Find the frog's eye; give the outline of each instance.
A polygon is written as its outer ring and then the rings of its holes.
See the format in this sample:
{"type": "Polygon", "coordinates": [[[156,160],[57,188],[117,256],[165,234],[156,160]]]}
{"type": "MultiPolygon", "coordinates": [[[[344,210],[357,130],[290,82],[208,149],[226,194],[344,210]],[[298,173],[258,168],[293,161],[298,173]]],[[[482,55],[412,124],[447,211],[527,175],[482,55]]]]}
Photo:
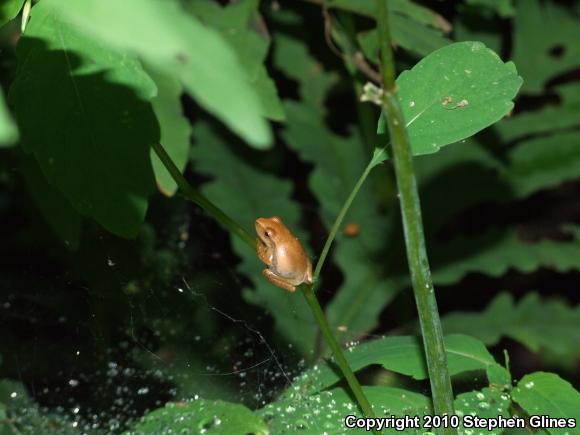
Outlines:
{"type": "Polygon", "coordinates": [[[266,237],[270,238],[275,236],[275,231],[271,229],[269,229],[265,231],[265,233],[266,237]]]}

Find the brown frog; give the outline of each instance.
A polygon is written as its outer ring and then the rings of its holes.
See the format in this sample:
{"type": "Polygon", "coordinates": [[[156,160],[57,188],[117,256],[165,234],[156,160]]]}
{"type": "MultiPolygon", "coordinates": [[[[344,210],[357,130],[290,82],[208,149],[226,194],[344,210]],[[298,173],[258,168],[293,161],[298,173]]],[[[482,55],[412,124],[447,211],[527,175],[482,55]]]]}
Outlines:
{"type": "Polygon", "coordinates": [[[303,283],[312,284],[312,264],[302,245],[279,217],[274,216],[270,218],[258,218],[255,223],[256,232],[258,236],[257,249],[258,256],[268,267],[261,272],[273,284],[294,293],[297,286],[303,283]]]}

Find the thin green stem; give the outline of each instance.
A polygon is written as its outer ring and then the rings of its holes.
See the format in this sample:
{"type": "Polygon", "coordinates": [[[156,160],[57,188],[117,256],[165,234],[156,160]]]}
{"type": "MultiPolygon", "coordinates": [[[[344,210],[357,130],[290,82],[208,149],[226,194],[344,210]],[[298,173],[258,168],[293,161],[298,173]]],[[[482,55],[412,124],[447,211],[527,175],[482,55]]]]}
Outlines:
{"type": "Polygon", "coordinates": [[[347,199],[344,203],[337,217],[334,222],[318,260],[313,275],[313,281],[316,282],[327,257],[332,244],[348,210],[370,172],[375,165],[374,160],[371,160],[360,177],[347,199]]]}
{"type": "MultiPolygon", "coordinates": [[[[341,25],[336,27],[335,33],[341,34],[341,46],[344,51],[343,59],[345,66],[351,77],[354,91],[357,100],[355,104],[357,110],[359,131],[363,140],[364,148],[368,151],[373,152],[377,144],[376,123],[377,125],[373,105],[362,102],[357,98],[363,93],[363,86],[357,74],[359,67],[355,66],[357,57],[362,56],[362,52],[357,48],[356,37],[357,33],[355,23],[351,14],[343,11],[337,11],[338,19],[341,25]]],[[[371,181],[376,192],[387,201],[391,201],[395,197],[396,189],[393,182],[386,172],[374,172],[371,177],[371,181]]]]}
{"type": "Polygon", "coordinates": [[[154,142],[153,148],[157,155],[176,183],[183,194],[189,199],[201,207],[219,222],[227,229],[249,245],[255,250],[256,245],[256,238],[250,235],[247,231],[199,192],[192,187],[183,176],[171,158],[161,144],[154,142]]]}
{"type": "MultiPolygon", "coordinates": [[[[377,0],[379,32],[379,42],[381,50],[381,61],[384,95],[382,103],[382,109],[388,125],[393,149],[395,171],[400,200],[407,255],[413,288],[418,311],[431,387],[435,415],[454,414],[452,386],[449,375],[440,319],[428,261],[421,214],[421,210],[416,179],[414,174],[413,159],[403,116],[396,93],[395,70],[388,24],[387,0],[377,0]]],[[[457,429],[445,428],[440,433],[455,434],[457,429]]]]}
{"type": "MultiPolygon", "coordinates": [[[[361,386],[349,365],[326,319],[323,311],[313,291],[311,286],[302,284],[300,288],[326,341],[333,353],[336,362],[342,372],[358,403],[366,417],[375,417],[372,408],[361,386]]],[[[181,173],[161,144],[155,143],[153,147],[156,153],[182,192],[186,197],[200,206],[225,226],[230,231],[238,236],[252,248],[256,249],[256,240],[237,223],[190,185],[181,173]]],[[[374,157],[349,198],[351,202],[372,167],[376,164],[374,157]]],[[[343,217],[349,207],[344,208],[343,217]]],[[[377,435],[382,432],[373,431],[377,435]]]]}
{"type": "MultiPolygon", "coordinates": [[[[356,377],[344,355],[337,340],[332,332],[330,327],[326,320],[324,313],[311,287],[307,285],[302,285],[301,289],[327,343],[333,352],[334,360],[339,367],[343,374],[364,415],[370,418],[374,418],[374,413],[373,409],[356,377]]],[[[373,429],[373,433],[377,434],[382,433],[373,429]]]]}

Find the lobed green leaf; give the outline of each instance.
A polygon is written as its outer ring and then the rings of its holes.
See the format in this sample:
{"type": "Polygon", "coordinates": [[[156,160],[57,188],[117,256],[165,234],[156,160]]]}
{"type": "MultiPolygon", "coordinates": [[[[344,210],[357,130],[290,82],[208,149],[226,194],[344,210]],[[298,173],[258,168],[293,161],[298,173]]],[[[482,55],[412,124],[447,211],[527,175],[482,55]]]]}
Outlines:
{"type": "Polygon", "coordinates": [[[539,93],[543,92],[545,84],[552,78],[580,66],[580,46],[576,43],[580,38],[580,29],[578,25],[577,18],[564,7],[555,2],[542,2],[538,0],[529,0],[525,2],[517,2],[517,12],[514,17],[513,60],[518,66],[520,72],[525,79],[522,91],[529,93],[539,93]],[[559,50],[559,54],[554,54],[554,49],[559,50]],[[543,29],[539,33],[537,29],[543,29]]]}
{"type": "MultiPolygon", "coordinates": [[[[543,189],[553,188],[565,181],[580,178],[578,167],[580,163],[580,132],[573,131],[550,136],[531,139],[520,143],[508,155],[509,161],[502,175],[509,184],[516,197],[524,197],[543,189]]],[[[578,116],[580,112],[574,115],[578,116]]]]}
{"type": "Polygon", "coordinates": [[[434,282],[440,285],[450,285],[457,282],[469,273],[482,273],[494,277],[499,277],[511,269],[526,273],[534,271],[541,267],[550,268],[560,272],[565,272],[578,269],[579,265],[575,260],[580,254],[580,243],[577,239],[570,242],[563,242],[547,240],[532,243],[521,241],[513,232],[497,232],[497,231],[474,237],[461,237],[444,244],[433,244],[431,250],[434,259],[433,276],[434,282]]]}
{"type": "Polygon", "coordinates": [[[513,297],[508,293],[502,292],[493,299],[485,310],[480,313],[456,312],[447,315],[442,319],[444,330],[449,333],[465,333],[478,338],[489,346],[497,344],[502,337],[509,337],[521,343],[533,352],[548,351],[554,353],[560,358],[573,359],[580,355],[580,306],[571,307],[562,301],[555,299],[541,299],[537,293],[527,294],[518,304],[514,303],[513,297]]]}

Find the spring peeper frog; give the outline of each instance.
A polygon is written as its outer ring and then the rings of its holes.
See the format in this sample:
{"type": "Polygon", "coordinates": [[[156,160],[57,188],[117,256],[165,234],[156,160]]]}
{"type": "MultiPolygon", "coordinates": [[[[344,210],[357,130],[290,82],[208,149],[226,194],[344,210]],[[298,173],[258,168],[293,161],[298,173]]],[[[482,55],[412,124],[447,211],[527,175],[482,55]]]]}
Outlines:
{"type": "Polygon", "coordinates": [[[295,291],[297,286],[303,283],[312,284],[312,264],[302,245],[279,217],[275,216],[269,218],[258,218],[255,223],[256,232],[258,236],[257,251],[258,256],[268,267],[261,272],[273,284],[291,292],[295,291]]]}

